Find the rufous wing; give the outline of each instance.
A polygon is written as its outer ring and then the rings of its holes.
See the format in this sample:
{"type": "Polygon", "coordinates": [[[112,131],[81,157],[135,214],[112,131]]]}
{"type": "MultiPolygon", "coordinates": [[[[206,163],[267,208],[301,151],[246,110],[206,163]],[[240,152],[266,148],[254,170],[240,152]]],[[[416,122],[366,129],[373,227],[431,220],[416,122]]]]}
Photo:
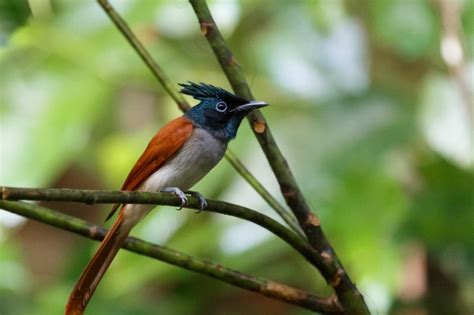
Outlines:
{"type": "MultiPolygon", "coordinates": [[[[155,172],[177,153],[177,152],[189,138],[193,131],[193,125],[191,121],[184,116],[182,116],[171,121],[161,128],[152,139],[130,172],[120,190],[130,191],[137,190],[143,183],[143,182],[155,172]]],[[[106,220],[113,216],[113,215],[120,206],[120,204],[116,204],[108,216],[106,220]]]]}

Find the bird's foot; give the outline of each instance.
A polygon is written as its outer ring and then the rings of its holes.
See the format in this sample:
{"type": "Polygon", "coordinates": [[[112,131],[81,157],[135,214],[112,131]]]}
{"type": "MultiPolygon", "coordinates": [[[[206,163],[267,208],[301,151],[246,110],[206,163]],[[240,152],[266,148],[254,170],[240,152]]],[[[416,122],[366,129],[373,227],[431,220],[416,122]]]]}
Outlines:
{"type": "Polygon", "coordinates": [[[187,191],[186,193],[197,198],[198,198],[199,202],[199,208],[196,212],[196,213],[200,213],[202,210],[206,209],[208,205],[206,200],[204,196],[200,193],[195,191],[187,191]]]}
{"type": "Polygon", "coordinates": [[[177,187],[166,187],[162,190],[160,191],[165,192],[172,193],[178,196],[181,202],[181,204],[179,208],[176,210],[181,210],[183,206],[184,206],[187,204],[188,200],[185,194],[182,190],[177,187]]]}

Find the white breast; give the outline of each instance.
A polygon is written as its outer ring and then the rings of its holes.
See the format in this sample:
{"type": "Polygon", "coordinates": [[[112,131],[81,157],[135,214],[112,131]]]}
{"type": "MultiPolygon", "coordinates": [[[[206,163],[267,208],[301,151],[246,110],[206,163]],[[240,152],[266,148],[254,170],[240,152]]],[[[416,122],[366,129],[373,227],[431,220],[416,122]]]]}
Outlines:
{"type": "MultiPolygon", "coordinates": [[[[215,138],[208,132],[200,128],[196,128],[188,140],[172,159],[171,159],[148,178],[141,186],[138,190],[145,191],[156,192],[160,191],[166,187],[177,187],[184,191],[188,190],[201,179],[220,161],[224,154],[228,144],[215,138]]],[[[124,213],[127,218],[126,222],[132,227],[155,206],[151,205],[143,204],[126,204],[124,213]]]]}
{"type": "Polygon", "coordinates": [[[147,179],[139,190],[150,191],[159,191],[166,187],[177,187],[183,190],[188,190],[210,171],[220,160],[223,156],[228,144],[215,138],[208,132],[203,129],[196,128],[191,136],[175,156],[147,179]]]}

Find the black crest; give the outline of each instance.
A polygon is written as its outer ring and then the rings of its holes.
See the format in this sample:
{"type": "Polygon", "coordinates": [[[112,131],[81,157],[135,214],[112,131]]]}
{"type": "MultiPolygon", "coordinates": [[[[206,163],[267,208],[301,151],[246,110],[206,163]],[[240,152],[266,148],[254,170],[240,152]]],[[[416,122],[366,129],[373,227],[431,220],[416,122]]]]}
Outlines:
{"type": "Polygon", "coordinates": [[[198,84],[188,81],[188,84],[179,84],[182,88],[180,92],[184,94],[189,95],[193,97],[198,100],[215,99],[217,98],[230,104],[235,104],[235,105],[247,103],[248,101],[237,96],[221,88],[208,84],[203,83],[201,82],[198,84]]]}

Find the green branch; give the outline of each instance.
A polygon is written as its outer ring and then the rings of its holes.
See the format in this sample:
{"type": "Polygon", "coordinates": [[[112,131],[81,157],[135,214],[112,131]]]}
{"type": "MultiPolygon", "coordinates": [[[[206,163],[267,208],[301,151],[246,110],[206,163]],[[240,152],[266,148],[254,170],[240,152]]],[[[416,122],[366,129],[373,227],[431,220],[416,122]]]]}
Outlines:
{"type": "MultiPolygon", "coordinates": [[[[2,194],[2,200],[24,200],[47,201],[74,202],[79,202],[89,204],[102,203],[137,204],[156,204],[180,207],[181,201],[175,194],[167,193],[157,193],[134,191],[81,190],[79,189],[64,189],[52,188],[48,189],[38,188],[21,188],[0,186],[2,194]]],[[[205,211],[223,214],[235,217],[252,222],[271,232],[280,238],[296,250],[312,264],[317,267],[320,261],[319,256],[305,240],[273,219],[258,212],[241,206],[220,201],[210,200],[206,200],[208,205],[205,211]]],[[[200,205],[199,199],[193,196],[188,196],[188,202],[185,208],[200,210],[200,205]]]]}
{"type": "Polygon", "coordinates": [[[226,156],[233,166],[239,173],[260,195],[280,216],[297,234],[304,238],[299,225],[294,216],[273,197],[266,189],[252,174],[245,166],[240,160],[235,157],[234,153],[227,149],[226,156]]]}
{"type": "MultiPolygon", "coordinates": [[[[350,279],[322,230],[319,219],[312,211],[304,197],[289,167],[276,142],[264,117],[260,111],[254,110],[248,116],[251,127],[266,156],[275,175],[287,204],[293,212],[309,241],[321,256],[321,266],[319,270],[328,283],[333,287],[345,311],[351,314],[368,314],[369,312],[362,296],[350,279]]],[[[223,38],[210,12],[205,0],[189,0],[200,23],[201,33],[205,36],[236,94],[247,99],[254,99],[246,80],[244,74],[232,52],[223,38]]]]}
{"type": "MultiPolygon", "coordinates": [[[[259,293],[268,297],[318,312],[331,313],[338,313],[340,310],[334,298],[321,298],[310,294],[304,291],[283,284],[230,269],[211,261],[196,258],[163,246],[156,245],[133,237],[128,237],[122,247],[129,251],[156,259],[182,268],[212,277],[241,288],[259,293]]],[[[0,200],[0,208],[49,225],[78,234],[91,239],[101,241],[104,237],[107,230],[77,218],[42,207],[27,203],[0,200]]]]}
{"type": "MultiPolygon", "coordinates": [[[[185,112],[191,107],[181,94],[176,91],[164,72],[134,34],[122,17],[118,14],[107,0],[98,0],[98,2],[112,21],[148,67],[155,77],[181,110],[185,112]]],[[[250,172],[244,167],[242,163],[230,149],[227,149],[225,156],[230,163],[244,178],[262,197],[282,218],[295,232],[301,234],[301,230],[290,213],[281,205],[278,202],[250,172]]]]}
{"type": "Polygon", "coordinates": [[[183,112],[187,111],[190,107],[189,105],[181,94],[177,92],[164,72],[134,34],[127,24],[115,10],[107,0],[98,0],[99,4],[119,30],[141,58],[165,90],[176,103],[183,112]]]}

